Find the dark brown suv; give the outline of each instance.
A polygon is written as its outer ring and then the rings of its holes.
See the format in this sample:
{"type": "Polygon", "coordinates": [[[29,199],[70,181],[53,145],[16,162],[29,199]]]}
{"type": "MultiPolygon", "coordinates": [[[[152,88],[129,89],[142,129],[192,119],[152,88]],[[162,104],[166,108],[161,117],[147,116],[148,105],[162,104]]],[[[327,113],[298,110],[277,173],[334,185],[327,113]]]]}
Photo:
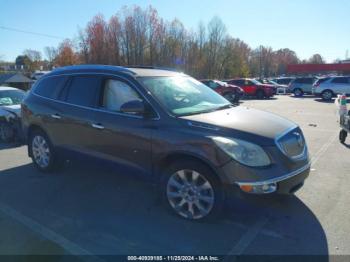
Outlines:
{"type": "Polygon", "coordinates": [[[177,214],[188,219],[199,219],[212,216],[219,212],[228,190],[257,194],[280,193],[292,194],[302,186],[309,173],[310,164],[307,148],[302,131],[296,124],[276,115],[261,111],[234,105],[202,83],[184,74],[166,70],[143,68],[128,68],[109,66],[86,65],[60,68],[44,76],[35,84],[23,103],[22,107],[23,125],[28,144],[28,151],[38,169],[45,171],[50,171],[62,162],[65,151],[76,152],[112,161],[152,176],[159,183],[166,204],[177,214]]]}

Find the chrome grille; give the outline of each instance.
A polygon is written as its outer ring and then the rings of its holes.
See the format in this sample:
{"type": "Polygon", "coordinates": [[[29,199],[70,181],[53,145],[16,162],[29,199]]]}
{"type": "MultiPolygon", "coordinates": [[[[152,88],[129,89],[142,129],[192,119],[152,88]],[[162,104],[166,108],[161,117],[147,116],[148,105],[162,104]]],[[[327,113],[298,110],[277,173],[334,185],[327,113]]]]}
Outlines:
{"type": "Polygon", "coordinates": [[[276,142],[278,146],[283,153],[290,158],[295,159],[303,158],[306,154],[306,145],[304,137],[302,132],[299,128],[295,128],[278,138],[276,142]]]}

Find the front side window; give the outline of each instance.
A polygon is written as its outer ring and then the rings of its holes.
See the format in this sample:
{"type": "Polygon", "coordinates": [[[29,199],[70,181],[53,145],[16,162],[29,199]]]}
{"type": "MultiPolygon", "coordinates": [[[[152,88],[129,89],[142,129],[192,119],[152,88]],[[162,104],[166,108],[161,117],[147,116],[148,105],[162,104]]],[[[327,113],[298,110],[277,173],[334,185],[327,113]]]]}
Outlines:
{"type": "Polygon", "coordinates": [[[71,81],[68,89],[68,93],[66,99],[67,102],[76,105],[89,107],[93,105],[96,98],[97,91],[101,85],[102,81],[100,77],[96,76],[74,76],[71,81]]]}
{"type": "Polygon", "coordinates": [[[128,102],[137,100],[142,101],[142,100],[138,93],[131,87],[125,83],[117,80],[113,80],[112,79],[105,81],[103,91],[102,106],[103,108],[108,110],[117,112],[121,112],[121,106],[128,102]]]}
{"type": "Polygon", "coordinates": [[[171,76],[167,77],[140,77],[139,80],[145,87],[168,112],[174,115],[179,116],[189,115],[203,113],[222,109],[231,105],[228,101],[211,89],[200,82],[190,77],[184,76],[171,76]]]}
{"type": "Polygon", "coordinates": [[[13,105],[17,105],[21,103],[25,96],[25,92],[21,90],[2,90],[4,91],[0,91],[0,106],[13,105]]]}
{"type": "Polygon", "coordinates": [[[348,78],[346,77],[337,77],[339,78],[334,78],[332,82],[332,83],[343,84],[347,84],[348,82],[348,78]]]}

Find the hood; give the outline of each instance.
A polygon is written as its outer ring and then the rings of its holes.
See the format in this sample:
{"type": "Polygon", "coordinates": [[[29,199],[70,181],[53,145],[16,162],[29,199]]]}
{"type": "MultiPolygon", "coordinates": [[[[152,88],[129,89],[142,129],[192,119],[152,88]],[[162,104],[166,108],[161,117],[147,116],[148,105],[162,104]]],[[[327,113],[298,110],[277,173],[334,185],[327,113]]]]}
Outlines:
{"type": "Polygon", "coordinates": [[[267,112],[250,108],[238,106],[233,108],[213,112],[182,117],[180,118],[218,127],[230,129],[233,131],[237,131],[246,135],[251,135],[264,138],[269,140],[273,140],[282,133],[292,128],[298,126],[293,122],[288,120],[280,116],[267,112]]]}
{"type": "Polygon", "coordinates": [[[21,105],[7,105],[5,106],[0,106],[1,109],[14,113],[19,117],[21,116],[21,105]]]}

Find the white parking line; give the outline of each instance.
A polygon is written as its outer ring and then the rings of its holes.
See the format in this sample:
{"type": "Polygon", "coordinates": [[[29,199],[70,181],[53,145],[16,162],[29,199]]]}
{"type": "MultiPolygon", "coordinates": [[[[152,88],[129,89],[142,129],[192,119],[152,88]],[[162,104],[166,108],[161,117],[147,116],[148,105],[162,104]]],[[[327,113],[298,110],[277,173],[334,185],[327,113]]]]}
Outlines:
{"type": "Polygon", "coordinates": [[[263,228],[268,222],[269,221],[267,217],[261,217],[254,225],[249,228],[236,244],[227,254],[227,256],[229,256],[225,258],[230,259],[230,261],[232,261],[232,257],[228,257],[234,255],[235,256],[237,256],[242,255],[248,246],[253,242],[257,235],[261,232],[263,228]]]}
{"type": "Polygon", "coordinates": [[[327,150],[332,144],[337,137],[338,136],[338,132],[335,133],[335,134],[331,136],[325,144],[316,152],[311,159],[311,165],[315,165],[316,163],[319,159],[327,150]]]}
{"type": "Polygon", "coordinates": [[[0,202],[0,212],[1,212],[27,227],[32,231],[45,238],[48,240],[53,242],[60,246],[70,254],[73,255],[80,255],[84,256],[83,260],[87,261],[96,262],[103,262],[105,261],[93,255],[92,253],[81,247],[77,244],[69,240],[48,228],[28,217],[20,213],[14,209],[0,202]]]}

